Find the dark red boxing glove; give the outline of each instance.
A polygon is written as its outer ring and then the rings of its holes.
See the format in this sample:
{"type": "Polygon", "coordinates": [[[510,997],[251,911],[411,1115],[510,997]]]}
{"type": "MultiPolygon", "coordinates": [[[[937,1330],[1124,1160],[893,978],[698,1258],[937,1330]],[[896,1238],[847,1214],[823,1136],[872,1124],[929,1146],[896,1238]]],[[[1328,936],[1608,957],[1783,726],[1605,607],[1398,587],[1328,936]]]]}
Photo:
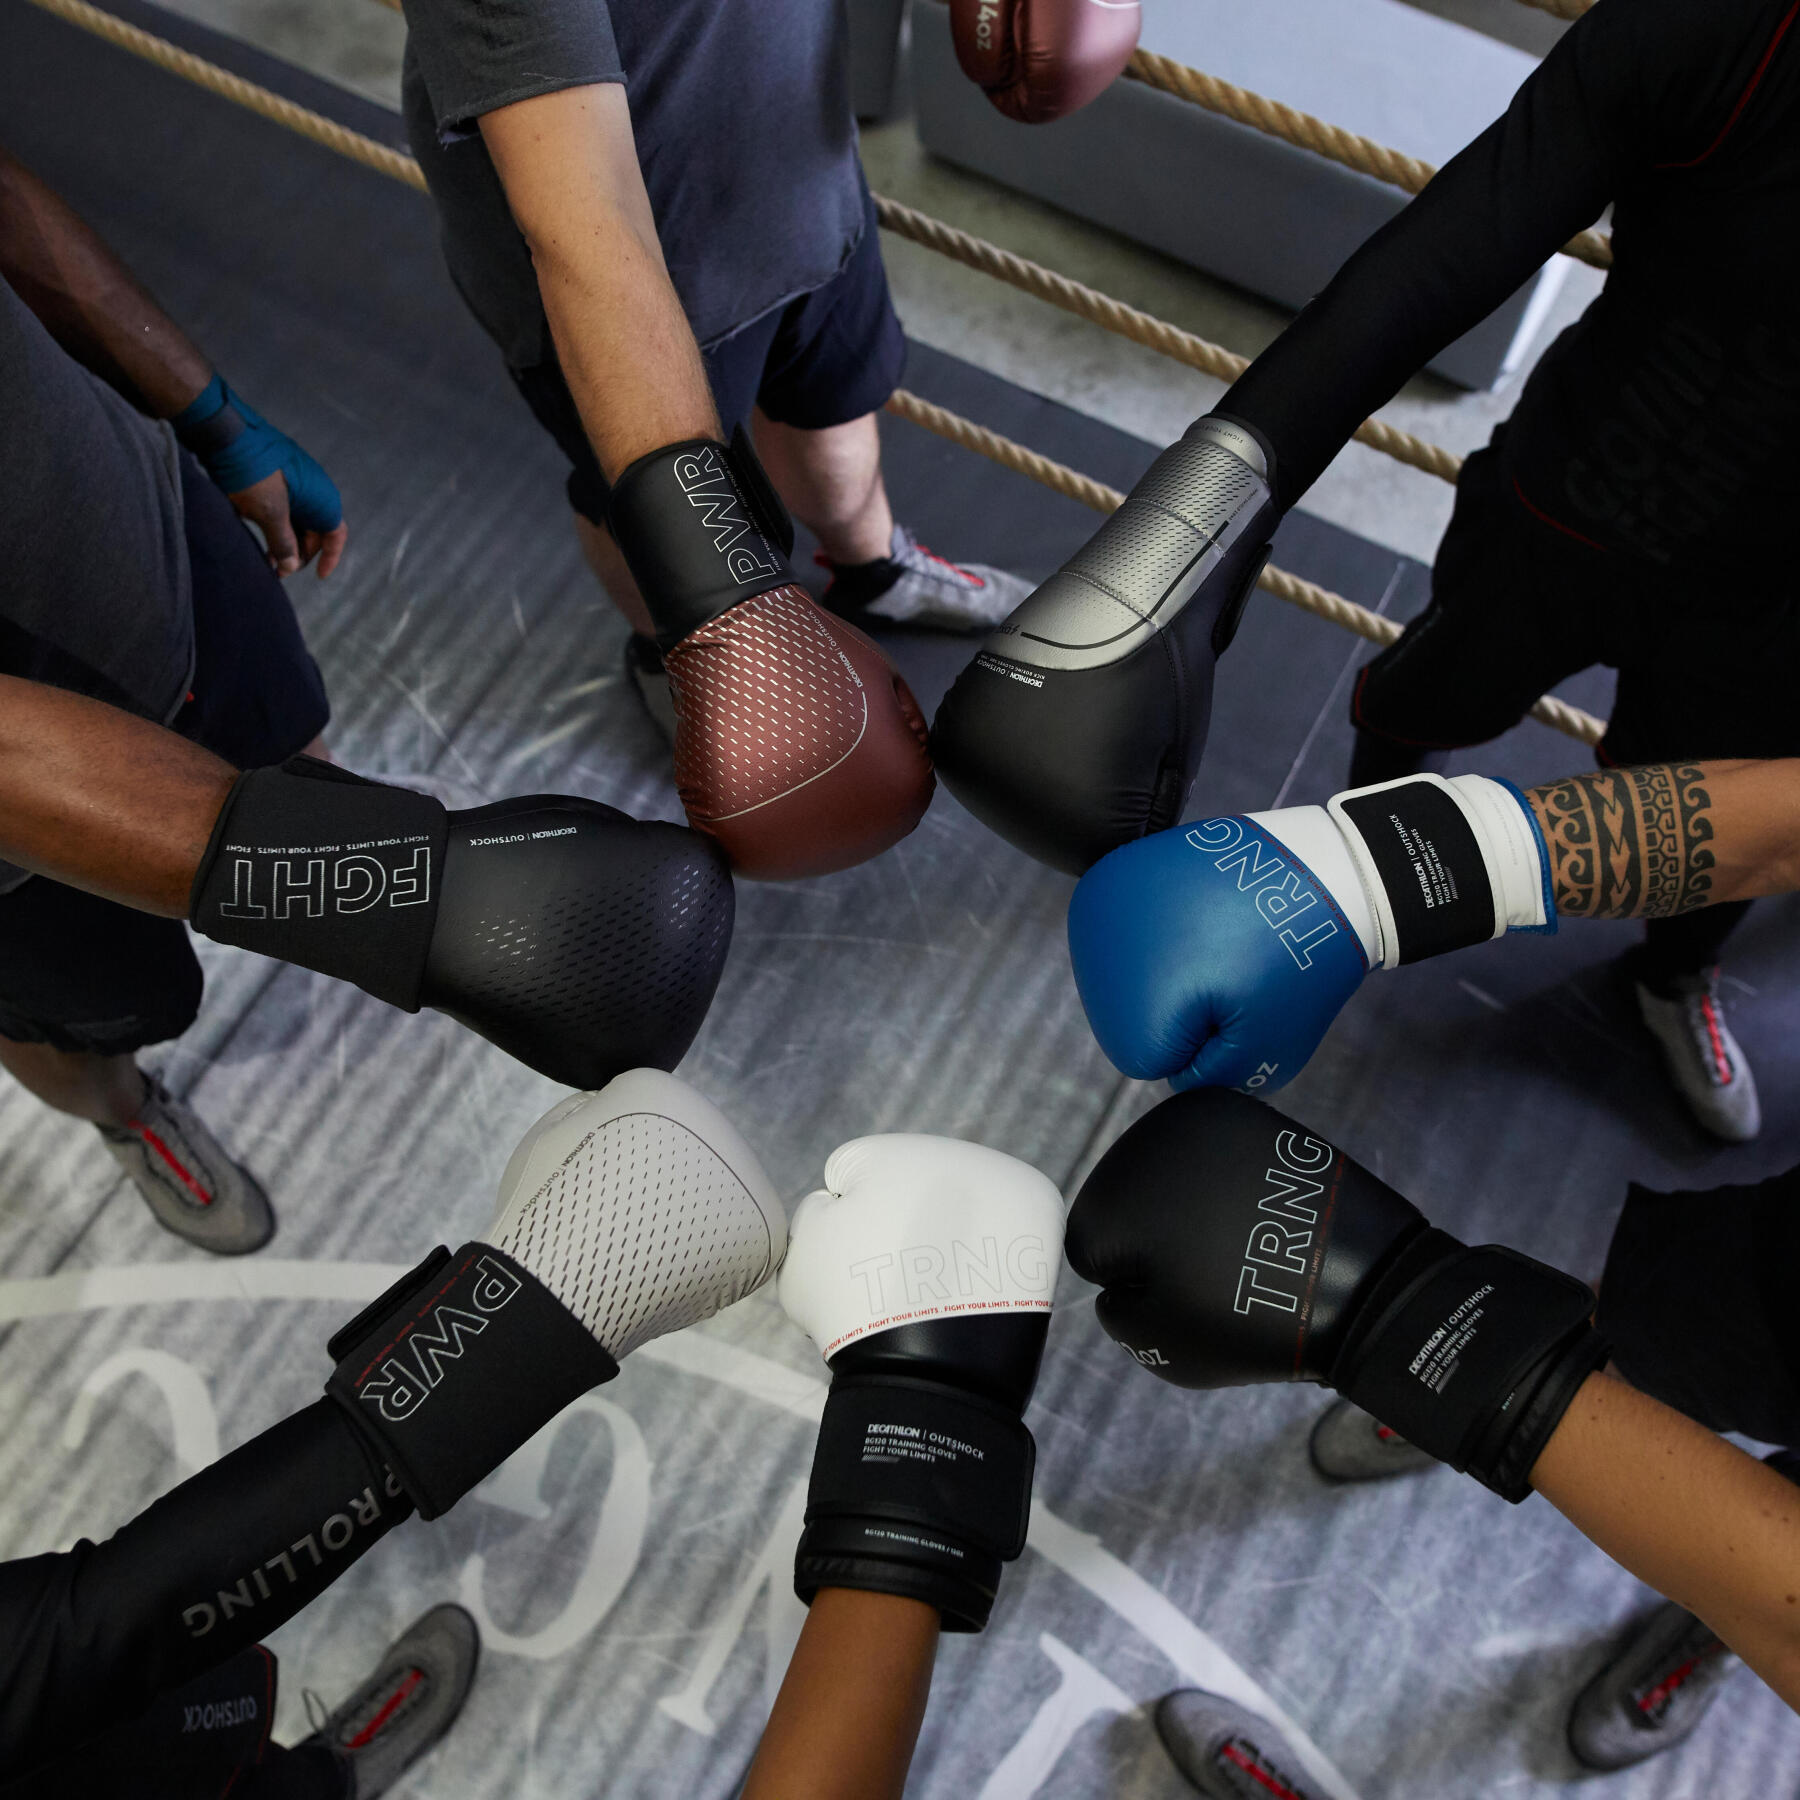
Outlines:
{"type": "Polygon", "coordinates": [[[953,39],[960,67],[1003,114],[1024,124],[1056,120],[1088,104],[1120,75],[1137,47],[1141,14],[1139,0],[950,0],[953,39]]]}
{"type": "Polygon", "coordinates": [[[614,484],[609,522],[657,627],[676,715],[675,765],[678,787],[689,821],[718,840],[737,872],[752,879],[793,879],[843,870],[875,856],[912,831],[927,808],[934,786],[924,718],[904,681],[870,638],[820,608],[794,579],[787,561],[793,528],[742,434],[730,446],[701,438],[665,447],[634,462],[614,484]]]}

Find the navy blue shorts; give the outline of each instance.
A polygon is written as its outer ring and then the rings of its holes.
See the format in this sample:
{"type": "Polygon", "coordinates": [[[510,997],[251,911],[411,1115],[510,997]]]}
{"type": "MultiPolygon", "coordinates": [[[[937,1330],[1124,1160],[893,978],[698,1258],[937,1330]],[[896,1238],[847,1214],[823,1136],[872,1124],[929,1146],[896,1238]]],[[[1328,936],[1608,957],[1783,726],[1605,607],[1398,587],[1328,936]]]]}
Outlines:
{"type": "MultiPolygon", "coordinates": [[[[203,980],[184,923],[139,912],[38,876],[0,898],[0,1038],[105,1054],[125,1053],[178,1036],[194,1021],[203,980]]],[[[171,727],[241,768],[278,763],[307,746],[330,718],[325,688],[280,581],[268,567],[259,544],[196,462],[183,457],[185,530],[192,574],[196,653],[190,692],[171,727]]]]}
{"type": "MultiPolygon", "coordinates": [[[[726,440],[759,408],[773,421],[797,428],[818,430],[845,423],[878,410],[902,380],[907,346],[889,294],[874,206],[864,184],[865,224],[856,248],[832,280],[761,317],[702,353],[726,440]]],[[[572,508],[595,524],[604,524],[609,492],[558,364],[553,361],[509,372],[540,423],[554,437],[572,466],[567,491],[572,508]]]]}

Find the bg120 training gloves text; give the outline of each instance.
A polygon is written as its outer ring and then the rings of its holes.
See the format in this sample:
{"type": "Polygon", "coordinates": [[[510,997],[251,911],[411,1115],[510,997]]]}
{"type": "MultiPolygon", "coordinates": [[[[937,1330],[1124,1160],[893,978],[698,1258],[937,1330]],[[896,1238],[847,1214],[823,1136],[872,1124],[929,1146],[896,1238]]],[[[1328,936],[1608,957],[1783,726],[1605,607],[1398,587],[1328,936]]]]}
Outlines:
{"type": "Polygon", "coordinates": [[[1121,848],[1096,865],[1074,890],[1067,927],[1076,982],[1094,1034],[1117,1068],[1138,1079],[1166,1078],[1178,1089],[1207,1084],[1273,1091],[1298,1074],[1369,969],[1394,967],[1515,931],[1554,932],[1548,854],[1535,816],[1516,788],[1484,777],[1422,775],[1338,795],[1326,805],[1204,819],[1121,848]]]}
{"type": "Polygon", "coordinates": [[[716,844],[683,826],[639,821],[597,802],[564,796],[529,796],[453,813],[428,795],[372,782],[311,758],[295,758],[283,766],[244,773],[230,791],[194,879],[189,920],[208,937],[350,981],[398,1008],[444,1011],[552,1080],[589,1090],[638,1065],[673,1068],[693,1041],[716,989],[729,945],[735,905],[730,876],[716,844]]]}
{"type": "Polygon", "coordinates": [[[1176,823],[1207,743],[1215,660],[1227,648],[1266,558],[1279,513],[1273,494],[1273,453],[1248,426],[1208,415],[1159,456],[1118,509],[1076,555],[1017,608],[958,677],[935,715],[931,749],[947,787],[975,816],[1020,849],[1055,868],[1079,874],[1115,847],[1176,823]]]}
{"type": "Polygon", "coordinates": [[[614,484],[608,521],[657,627],[676,717],[675,764],[678,788],[690,822],[718,839],[736,870],[749,878],[779,880],[834,872],[870,859],[912,831],[928,807],[934,784],[923,717],[904,681],[871,639],[817,606],[788,567],[793,525],[741,432],[730,447],[703,438],[670,445],[631,464],[614,484]]]}
{"type": "Polygon", "coordinates": [[[1208,1388],[1304,1379],[1330,1386],[1420,1448],[1516,1503],[1530,1493],[1530,1472],[1583,1381],[1604,1363],[1608,1348],[1590,1324],[1595,1296],[1577,1280],[1506,1248],[1468,1246],[1431,1226],[1413,1205],[1338,1149],[1273,1109],[1243,1095],[1210,1089],[1171,1097],[1138,1121],[1102,1156],[1071,1208],[1066,1246],[1072,1268],[1102,1288],[1095,1307],[1101,1326],[1149,1371],[1179,1387],[1208,1388]]]}
{"type": "Polygon", "coordinates": [[[932,1136],[891,1135],[858,1139],[837,1149],[826,1163],[825,1186],[798,1206],[778,1292],[787,1315],[816,1342],[832,1371],[796,1562],[796,1591],[808,1604],[822,1586],[866,1589],[917,1599],[939,1608],[946,1630],[979,1631],[987,1621],[1003,1566],[1024,1547],[1035,1453],[1022,1417],[1037,1377],[1060,1259],[1063,1207],[1055,1186],[1030,1166],[983,1146],[932,1136]]]}

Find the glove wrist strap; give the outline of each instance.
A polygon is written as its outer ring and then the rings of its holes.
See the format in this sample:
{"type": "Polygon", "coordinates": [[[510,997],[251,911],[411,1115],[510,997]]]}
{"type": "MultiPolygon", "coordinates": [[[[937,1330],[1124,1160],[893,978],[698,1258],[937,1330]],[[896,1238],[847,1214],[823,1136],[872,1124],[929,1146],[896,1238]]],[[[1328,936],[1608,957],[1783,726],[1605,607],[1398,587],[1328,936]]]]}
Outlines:
{"type": "Polygon", "coordinates": [[[315,759],[297,757],[280,766],[241,774],[220,812],[190,891],[189,920],[204,936],[352,982],[377,998],[408,1011],[417,1011],[437,912],[448,829],[447,810],[430,796],[374,783],[315,759]]]}
{"type": "Polygon", "coordinates": [[[741,428],[728,446],[702,437],[666,446],[632,462],[613,485],[607,520],[657,627],[657,641],[665,651],[740,602],[794,581],[788,558],[793,542],[793,525],[741,428]]]}
{"type": "Polygon", "coordinates": [[[1361,1308],[1363,1320],[1342,1348],[1330,1373],[1331,1386],[1418,1447],[1515,1502],[1529,1494],[1528,1471],[1584,1376],[1606,1355],[1589,1323],[1595,1296],[1576,1279],[1501,1246],[1469,1247],[1431,1227],[1410,1244],[1361,1308]]]}
{"type": "Polygon", "coordinates": [[[1017,1414],[973,1393],[937,1382],[893,1376],[839,1376],[833,1380],[822,1418],[795,1578],[797,1595],[808,1603],[823,1586],[850,1586],[924,1600],[940,1609],[948,1631],[979,1631],[987,1623],[1003,1564],[1018,1557],[1024,1546],[1035,1457],[1033,1438],[1017,1414]]]}
{"type": "Polygon", "coordinates": [[[338,1364],[324,1391],[344,1410],[362,1443],[389,1468],[425,1520],[438,1517],[576,1397],[618,1374],[618,1365],[574,1315],[524,1266],[493,1246],[475,1240],[452,1254],[441,1246],[331,1338],[328,1350],[338,1364]]]}
{"type": "Polygon", "coordinates": [[[1548,860],[1538,823],[1516,787],[1484,777],[1423,774],[1339,794],[1327,806],[1342,833],[1374,915],[1380,939],[1380,966],[1390,968],[1478,943],[1512,930],[1555,931],[1548,881],[1548,860]]]}

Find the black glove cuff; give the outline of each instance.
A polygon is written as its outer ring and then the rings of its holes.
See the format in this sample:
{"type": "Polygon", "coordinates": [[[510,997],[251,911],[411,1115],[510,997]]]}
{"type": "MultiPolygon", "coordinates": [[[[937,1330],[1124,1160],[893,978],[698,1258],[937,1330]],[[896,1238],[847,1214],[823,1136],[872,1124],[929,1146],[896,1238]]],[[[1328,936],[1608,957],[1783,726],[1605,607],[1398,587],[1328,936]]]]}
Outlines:
{"type": "Polygon", "coordinates": [[[328,1349],[338,1364],[324,1390],[346,1413],[360,1439],[390,1470],[424,1519],[437,1518],[575,1398],[618,1374],[617,1364],[573,1314],[527,1269],[493,1246],[471,1241],[453,1254],[440,1247],[332,1337],[328,1349]]]}
{"type": "Polygon", "coordinates": [[[1585,1320],[1522,1381],[1514,1397],[1478,1447],[1467,1471],[1508,1502],[1519,1505],[1532,1493],[1531,1472],[1586,1378],[1604,1366],[1612,1352],[1610,1342],[1585,1320]]]}
{"type": "Polygon", "coordinates": [[[656,625],[658,643],[665,651],[742,601],[794,581],[787,558],[793,542],[793,525],[741,429],[728,447],[711,439],[693,439],[661,448],[633,462],[612,486],[608,522],[656,625]]]}
{"type": "Polygon", "coordinates": [[[948,1629],[980,1631],[991,1608],[1002,1563],[1015,1559],[1024,1547],[1035,1458],[1034,1440],[1016,1413],[963,1389],[925,1380],[886,1376],[838,1376],[832,1383],[822,1418],[796,1572],[796,1591],[807,1602],[821,1585],[848,1585],[928,1599],[944,1613],[948,1629]]]}
{"type": "Polygon", "coordinates": [[[296,757],[281,765],[240,774],[222,809],[193,881],[188,915],[195,929],[208,937],[352,982],[374,996],[407,1011],[416,1011],[437,912],[449,821],[444,806],[429,796],[373,782],[312,758],[296,757]]]}
{"type": "Polygon", "coordinates": [[[1549,1359],[1587,1332],[1595,1296],[1574,1278],[1501,1246],[1467,1247],[1442,1231],[1430,1228],[1413,1241],[1364,1304],[1363,1322],[1344,1345],[1329,1377],[1334,1388],[1419,1448],[1501,1492],[1499,1481],[1514,1489],[1511,1437],[1522,1421],[1515,1407],[1531,1411],[1529,1385],[1549,1359]]]}

